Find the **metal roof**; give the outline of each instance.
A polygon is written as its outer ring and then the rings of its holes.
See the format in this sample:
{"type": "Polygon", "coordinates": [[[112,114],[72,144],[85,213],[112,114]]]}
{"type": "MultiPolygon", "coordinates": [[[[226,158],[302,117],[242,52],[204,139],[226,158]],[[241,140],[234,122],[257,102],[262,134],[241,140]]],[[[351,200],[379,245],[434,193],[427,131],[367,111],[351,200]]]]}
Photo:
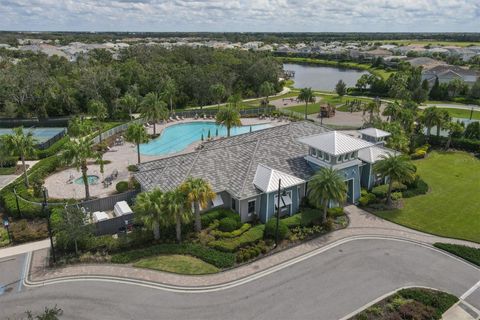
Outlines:
{"type": "Polygon", "coordinates": [[[364,135],[372,137],[377,138],[387,137],[391,135],[390,133],[382,130],[371,127],[372,128],[368,128],[361,130],[358,132],[364,135]]]}
{"type": "Polygon", "coordinates": [[[327,153],[331,155],[336,156],[352,152],[373,146],[373,144],[364,140],[356,138],[346,134],[336,131],[333,131],[305,137],[301,138],[298,141],[316,149],[327,153]]]}
{"type": "Polygon", "coordinates": [[[390,149],[379,146],[378,147],[377,145],[372,147],[359,150],[358,153],[358,158],[368,163],[374,163],[382,159],[382,156],[386,156],[390,154],[393,155],[398,154],[398,152],[390,149]]]}
{"type": "Polygon", "coordinates": [[[296,177],[280,171],[271,168],[262,164],[258,164],[255,175],[253,180],[253,184],[259,189],[264,192],[268,193],[277,190],[279,181],[281,178],[281,188],[287,188],[293,186],[298,185],[305,182],[305,180],[296,177]]]}

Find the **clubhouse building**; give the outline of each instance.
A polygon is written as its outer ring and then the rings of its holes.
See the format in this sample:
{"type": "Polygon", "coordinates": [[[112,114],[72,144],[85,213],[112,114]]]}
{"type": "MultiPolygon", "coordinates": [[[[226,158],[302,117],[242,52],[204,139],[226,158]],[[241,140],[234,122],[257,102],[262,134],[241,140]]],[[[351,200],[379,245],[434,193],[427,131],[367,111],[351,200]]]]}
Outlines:
{"type": "Polygon", "coordinates": [[[292,215],[298,211],[301,202],[308,192],[308,181],[320,169],[329,167],[338,170],[347,184],[347,203],[357,203],[362,188],[369,189],[378,184],[385,182],[374,174],[373,165],[385,155],[396,152],[384,147],[384,139],[391,134],[374,128],[360,130],[361,138],[337,131],[331,131],[317,124],[306,122],[294,122],[232,137],[203,143],[201,148],[196,151],[140,164],[135,177],[144,192],[157,188],[164,191],[174,189],[190,176],[203,179],[209,182],[217,195],[208,208],[215,207],[226,207],[238,212],[243,222],[251,220],[256,216],[264,223],[274,216],[279,202],[278,195],[279,180],[281,182],[280,206],[282,215],[292,215]]]}

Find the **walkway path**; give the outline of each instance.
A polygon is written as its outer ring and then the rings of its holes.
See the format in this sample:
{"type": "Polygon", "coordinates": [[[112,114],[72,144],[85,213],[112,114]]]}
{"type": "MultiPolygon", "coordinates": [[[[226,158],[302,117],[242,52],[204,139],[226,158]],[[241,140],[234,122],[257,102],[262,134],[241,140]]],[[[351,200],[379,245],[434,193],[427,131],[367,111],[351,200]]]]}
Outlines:
{"type": "Polygon", "coordinates": [[[201,276],[186,276],[144,269],[123,265],[93,264],[77,265],[53,269],[46,269],[45,264],[48,249],[41,250],[34,253],[32,258],[30,280],[32,284],[46,282],[63,277],[88,276],[110,276],[159,283],[165,285],[184,287],[193,287],[214,286],[234,281],[273,269],[277,266],[308,257],[309,254],[317,254],[340,242],[348,242],[356,238],[369,237],[373,236],[393,238],[406,239],[428,245],[438,242],[447,242],[467,245],[480,248],[480,244],[466,241],[444,238],[427,234],[409,229],[384,220],[354,206],[344,208],[350,219],[350,223],[347,228],[315,239],[287,250],[279,252],[242,266],[216,274],[201,276]]]}
{"type": "Polygon", "coordinates": [[[456,104],[442,103],[438,104],[432,103],[427,103],[427,104],[419,106],[420,109],[424,109],[426,108],[435,106],[439,108],[447,108],[456,109],[471,110],[472,108],[476,111],[480,111],[480,106],[476,105],[464,104],[456,104]]]}

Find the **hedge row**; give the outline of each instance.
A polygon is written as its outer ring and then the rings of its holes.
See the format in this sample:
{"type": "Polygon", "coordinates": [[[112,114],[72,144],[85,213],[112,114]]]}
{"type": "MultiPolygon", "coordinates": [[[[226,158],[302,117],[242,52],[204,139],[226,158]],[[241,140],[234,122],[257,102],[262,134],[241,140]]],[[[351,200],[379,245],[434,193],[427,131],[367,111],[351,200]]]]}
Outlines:
{"type": "MultiPolygon", "coordinates": [[[[480,152],[480,140],[476,140],[463,138],[453,138],[451,142],[450,148],[476,153],[480,152]]],[[[429,144],[434,147],[441,148],[445,148],[448,138],[444,137],[431,136],[429,137],[424,137],[425,141],[429,144]]]]}
{"type": "Polygon", "coordinates": [[[42,159],[53,156],[60,152],[68,141],[69,141],[69,137],[66,135],[54,143],[49,147],[43,150],[37,150],[36,155],[37,159],[42,159]]]}
{"type": "Polygon", "coordinates": [[[244,233],[238,237],[234,238],[211,241],[208,245],[213,248],[224,252],[235,252],[239,248],[252,244],[262,239],[264,234],[265,225],[261,224],[252,228],[244,233]]]}
{"type": "Polygon", "coordinates": [[[163,254],[178,254],[191,255],[215,266],[219,268],[228,268],[233,266],[235,262],[235,255],[230,253],[222,252],[196,244],[159,244],[147,248],[134,250],[122,253],[114,254],[111,259],[111,262],[121,264],[130,263],[143,258],[163,254]]]}
{"type": "Polygon", "coordinates": [[[480,266],[480,249],[475,248],[462,245],[451,244],[443,243],[435,243],[434,246],[440,249],[444,250],[462,258],[478,266],[480,266]]]}
{"type": "Polygon", "coordinates": [[[235,230],[231,232],[224,232],[219,230],[215,230],[215,229],[210,232],[210,234],[218,238],[232,238],[237,237],[249,230],[251,227],[251,225],[247,223],[244,223],[240,228],[235,230]]]}

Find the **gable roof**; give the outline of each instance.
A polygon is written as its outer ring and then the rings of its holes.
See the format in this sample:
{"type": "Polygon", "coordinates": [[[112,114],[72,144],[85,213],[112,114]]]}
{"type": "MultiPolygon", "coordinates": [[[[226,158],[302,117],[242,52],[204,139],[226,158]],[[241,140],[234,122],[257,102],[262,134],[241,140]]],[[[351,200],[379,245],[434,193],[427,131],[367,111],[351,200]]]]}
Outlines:
{"type": "Polygon", "coordinates": [[[253,183],[258,165],[260,164],[297,178],[307,180],[314,174],[314,170],[310,167],[304,158],[308,153],[308,146],[299,142],[298,138],[305,136],[318,134],[327,131],[324,127],[310,122],[302,121],[256,131],[227,138],[216,140],[202,144],[203,148],[197,151],[143,163],[138,165],[139,171],[134,175],[144,190],[159,188],[164,191],[174,189],[190,176],[204,179],[211,184],[215,192],[227,191],[234,197],[240,199],[251,197],[262,193],[253,183]]]}
{"type": "Polygon", "coordinates": [[[358,132],[364,135],[372,137],[377,138],[387,137],[391,135],[390,133],[376,128],[370,127],[372,128],[368,128],[360,130],[358,132]]]}
{"type": "Polygon", "coordinates": [[[373,146],[373,144],[364,140],[356,138],[346,134],[336,131],[332,131],[323,133],[312,136],[303,137],[298,141],[314,148],[325,152],[331,155],[336,156],[356,151],[361,149],[366,148],[373,146]]]}
{"type": "Polygon", "coordinates": [[[399,153],[397,151],[386,148],[376,145],[375,146],[368,148],[362,149],[358,151],[358,158],[365,162],[370,163],[374,163],[382,159],[383,156],[386,156],[390,154],[394,155],[399,153]]]}
{"type": "Polygon", "coordinates": [[[280,171],[268,167],[262,164],[258,164],[254,178],[253,183],[257,188],[264,192],[268,193],[277,190],[279,181],[281,178],[281,187],[285,188],[293,186],[298,185],[305,182],[305,180],[296,177],[280,171]]]}

